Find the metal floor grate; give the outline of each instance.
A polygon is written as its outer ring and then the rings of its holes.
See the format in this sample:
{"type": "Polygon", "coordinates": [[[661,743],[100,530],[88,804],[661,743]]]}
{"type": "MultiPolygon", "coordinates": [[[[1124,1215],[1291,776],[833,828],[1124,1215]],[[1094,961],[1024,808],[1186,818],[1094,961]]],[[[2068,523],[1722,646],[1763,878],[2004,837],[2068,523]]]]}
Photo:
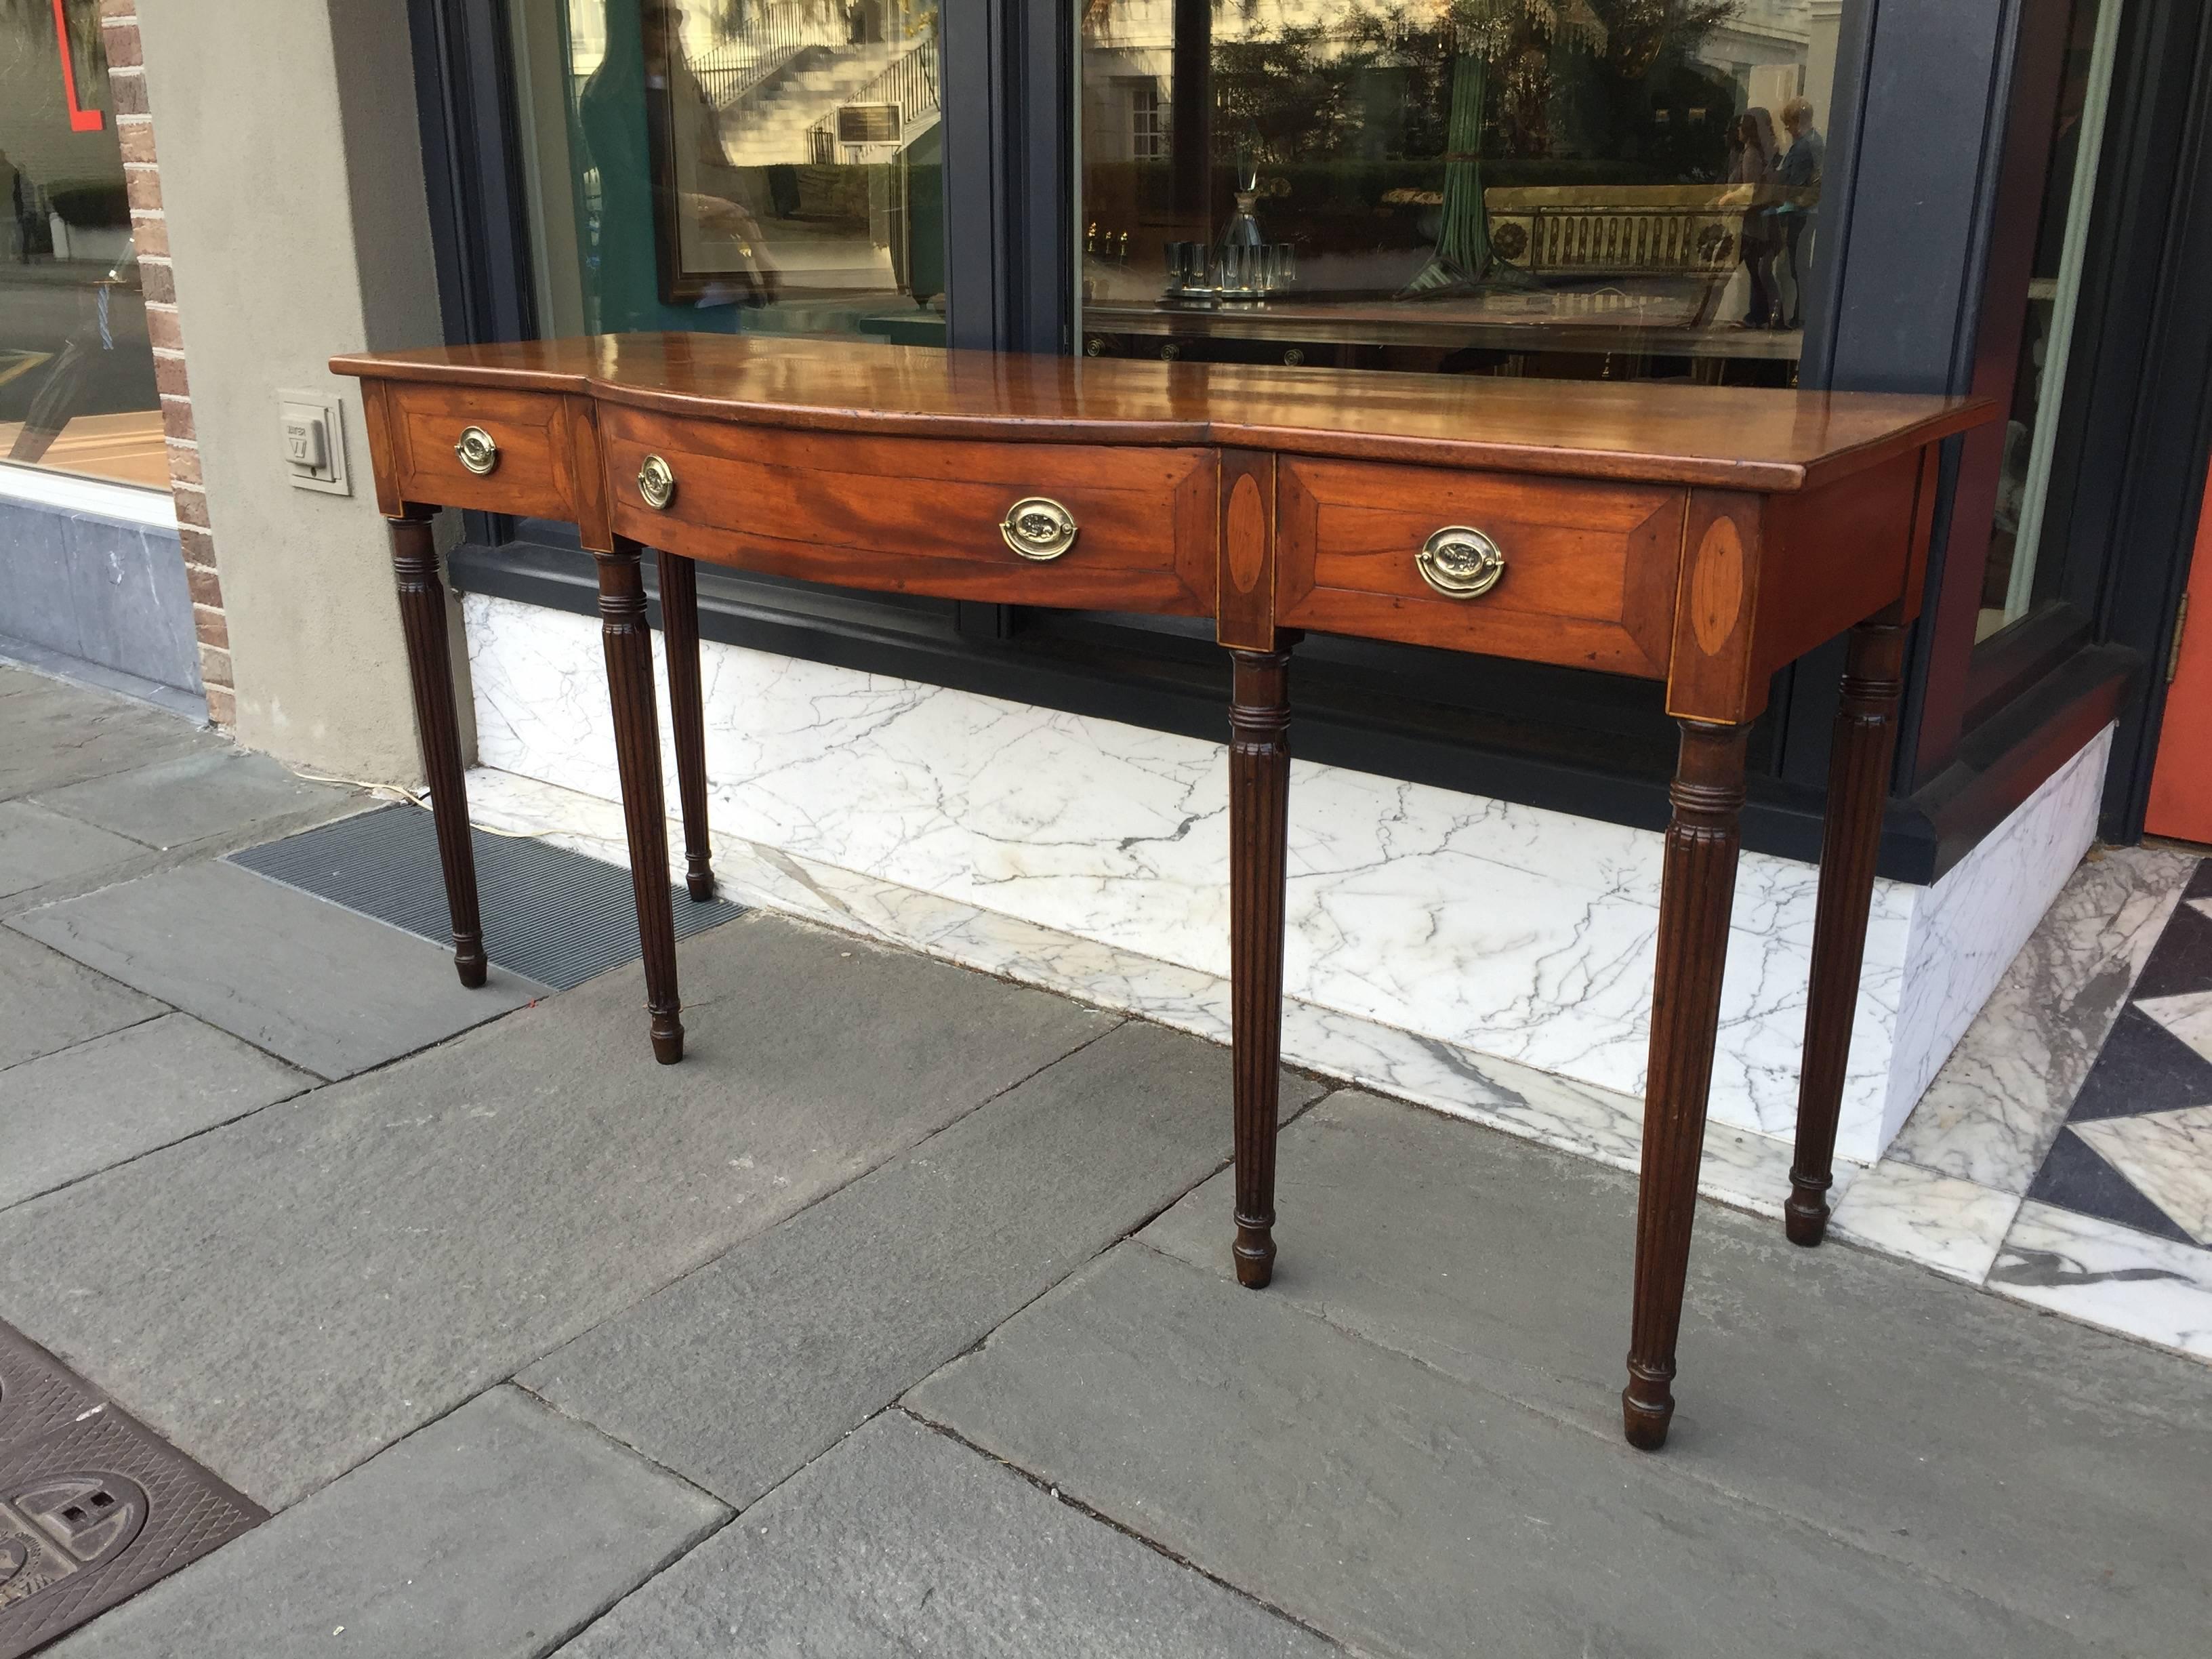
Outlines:
{"type": "MultiPolygon", "coordinates": [[[[492,963],[559,991],[637,958],[641,951],[630,874],[623,868],[533,839],[495,836],[477,828],[472,832],[486,952],[492,963]]],[[[231,854],[231,860],[257,873],[442,944],[451,944],[450,923],[431,815],[419,808],[394,805],[231,854]]],[[[676,933],[683,938],[742,915],[744,908],[720,900],[696,903],[678,887],[672,905],[676,933]]]]}
{"type": "Polygon", "coordinates": [[[0,1659],[18,1659],[264,1520],[264,1511],[143,1427],[47,1353],[8,1327],[0,1324],[0,1659]]]}

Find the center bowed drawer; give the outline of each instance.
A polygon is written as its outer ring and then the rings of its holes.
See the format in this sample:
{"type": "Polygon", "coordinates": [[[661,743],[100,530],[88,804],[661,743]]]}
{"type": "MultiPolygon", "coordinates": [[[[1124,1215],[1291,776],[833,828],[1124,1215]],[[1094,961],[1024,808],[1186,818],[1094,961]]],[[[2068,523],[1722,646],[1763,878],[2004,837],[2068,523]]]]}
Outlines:
{"type": "Polygon", "coordinates": [[[1281,624],[1652,678],[1667,675],[1686,500],[1673,488],[1299,458],[1283,460],[1278,483],[1278,620],[1281,624]]]}
{"type": "Polygon", "coordinates": [[[1213,604],[1216,461],[1210,450],[970,441],[806,431],[708,422],[612,408],[601,411],[613,527],[621,536],[689,556],[766,573],[855,586],[972,600],[1154,613],[1211,615],[1213,604]]]}

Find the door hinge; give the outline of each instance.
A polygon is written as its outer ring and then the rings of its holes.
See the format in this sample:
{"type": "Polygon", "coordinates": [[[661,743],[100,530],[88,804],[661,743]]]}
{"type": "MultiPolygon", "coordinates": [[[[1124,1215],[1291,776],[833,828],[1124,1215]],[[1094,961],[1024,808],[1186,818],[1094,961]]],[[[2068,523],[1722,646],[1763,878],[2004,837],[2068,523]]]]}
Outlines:
{"type": "Polygon", "coordinates": [[[2180,664],[2184,635],[2188,618],[2191,594],[2185,591],[2181,597],[2170,646],[2165,676],[2165,682],[2170,685],[2177,678],[2180,664]]]}

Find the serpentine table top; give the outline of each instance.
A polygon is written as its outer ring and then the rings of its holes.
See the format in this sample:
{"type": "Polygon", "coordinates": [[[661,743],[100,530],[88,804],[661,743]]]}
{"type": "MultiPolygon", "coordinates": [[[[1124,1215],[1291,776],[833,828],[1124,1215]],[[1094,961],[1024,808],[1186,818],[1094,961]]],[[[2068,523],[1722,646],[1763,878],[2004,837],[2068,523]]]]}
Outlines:
{"type": "Polygon", "coordinates": [[[1906,629],[1920,606],[1942,440],[1995,416],[1988,400],[1626,383],[1565,382],[1021,356],[749,336],[648,334],[340,356],[331,368],[361,378],[380,508],[392,523],[394,563],[462,980],[486,975],[433,514],[447,506],[573,521],[595,560],[655,1055],[671,1064],[683,1054],[655,690],[641,556],[657,553],[690,896],[712,896],[696,580],[699,560],[842,586],[1010,603],[1210,617],[1233,666],[1229,746],[1237,1274],[1255,1288],[1271,1278],[1285,866],[1291,647],[1310,629],[1661,680],[1681,734],[1658,919],[1625,1434],[1646,1449],[1665,1442],[1739,842],[1747,735],[1775,669],[1850,629],[1826,819],[1787,1235],[1820,1243],[1893,742],[1906,629]]]}

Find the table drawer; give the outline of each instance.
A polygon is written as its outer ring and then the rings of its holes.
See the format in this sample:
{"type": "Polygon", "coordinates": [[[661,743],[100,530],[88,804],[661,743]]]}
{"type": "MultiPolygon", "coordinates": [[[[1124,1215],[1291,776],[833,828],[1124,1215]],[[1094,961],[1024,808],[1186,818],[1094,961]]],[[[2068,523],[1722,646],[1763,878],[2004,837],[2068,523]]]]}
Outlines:
{"type": "Polygon", "coordinates": [[[602,414],[612,522],[616,533],[696,558],[843,586],[983,601],[1173,614],[1212,613],[1217,463],[1212,451],[891,438],[732,425],[608,408],[602,414]],[[1077,533],[1065,550],[1026,557],[1012,550],[1000,526],[1015,503],[1035,497],[1059,504],[1072,514],[1077,533]],[[665,509],[649,505],[639,475],[651,456],[665,463],[674,487],[665,509]]]}
{"type": "Polygon", "coordinates": [[[557,394],[509,392],[474,387],[385,382],[380,388],[393,486],[401,500],[576,522],[596,515],[590,504],[577,496],[580,480],[588,488],[597,483],[587,408],[557,394]],[[471,428],[488,436],[493,447],[489,454],[473,450],[482,471],[465,465],[458,446],[471,428]]]}
{"type": "MultiPolygon", "coordinates": [[[[1667,488],[1285,457],[1278,478],[1278,621],[1287,625],[1652,678],[1666,676],[1686,494],[1667,488]],[[1437,531],[1455,526],[1483,532],[1504,558],[1492,586],[1469,598],[1441,592],[1423,573],[1423,547],[1437,531]]],[[[1444,548],[1429,563],[1441,582],[1479,586],[1486,571],[1444,548]]]]}

